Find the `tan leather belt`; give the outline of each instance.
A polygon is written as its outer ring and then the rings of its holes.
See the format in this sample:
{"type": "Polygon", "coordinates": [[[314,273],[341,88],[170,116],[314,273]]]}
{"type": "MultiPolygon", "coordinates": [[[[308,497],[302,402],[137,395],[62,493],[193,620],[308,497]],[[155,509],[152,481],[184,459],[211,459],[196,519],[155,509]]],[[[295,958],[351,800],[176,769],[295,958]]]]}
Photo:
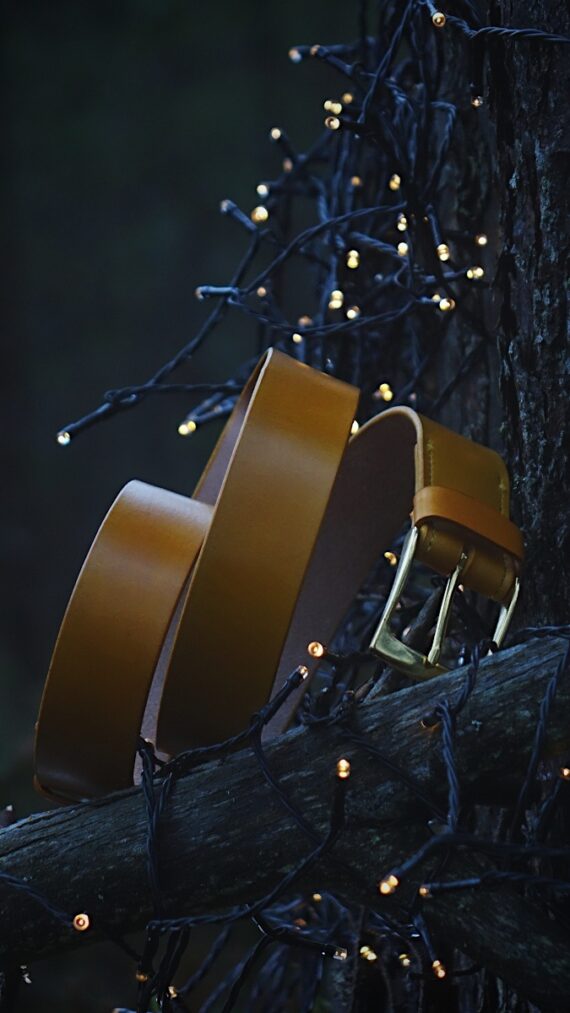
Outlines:
{"type": "MultiPolygon", "coordinates": [[[[300,662],[312,668],[319,662],[306,656],[309,641],[329,642],[367,573],[411,514],[413,522],[385,611],[372,645],[386,660],[418,679],[443,671],[438,662],[453,589],[459,581],[502,604],[495,640],[503,637],[516,600],[522,547],[520,532],[509,520],[508,476],[498,455],[405,408],[389,409],[349,437],[358,402],[357,390],[273,350],[265,354],[235,407],[192,499],[136,482],[129,483],[112,506],[84,563],[62,624],[42,700],[36,738],[36,782],[43,792],[62,801],[95,796],[131,784],[140,729],[156,730],[158,747],[171,754],[192,746],[216,741],[238,732],[300,662]],[[415,556],[438,572],[450,575],[431,649],[427,658],[405,646],[390,633],[389,622],[415,556]]],[[[270,727],[275,732],[286,726],[300,700],[290,699],[270,727]]]]}

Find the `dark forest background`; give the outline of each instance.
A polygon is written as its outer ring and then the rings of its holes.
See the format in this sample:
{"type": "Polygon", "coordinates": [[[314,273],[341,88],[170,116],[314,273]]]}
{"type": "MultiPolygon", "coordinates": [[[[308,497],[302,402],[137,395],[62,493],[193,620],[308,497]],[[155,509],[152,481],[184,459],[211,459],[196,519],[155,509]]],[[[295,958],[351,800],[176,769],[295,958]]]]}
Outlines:
{"type": "MultiPolygon", "coordinates": [[[[356,10],[338,0],[288,0],[287,4],[137,0],[78,2],[21,0],[3,5],[2,64],[5,117],[2,187],[4,222],[2,397],[3,423],[0,769],[0,805],[13,804],[18,818],[48,806],[32,789],[31,759],[34,721],[53,643],[74,580],[98,524],[121,486],[133,476],[184,493],[190,493],[217,434],[215,425],[185,441],[176,431],[190,404],[183,396],[156,400],[89,431],[64,450],[55,443],[56,430],[98,405],[104,389],[142,381],[194,334],[206,310],[193,297],[199,282],[225,283],[244,246],[240,229],[219,214],[219,200],[230,196],[247,211],[257,204],[256,183],[277,173],[281,157],[267,139],[271,126],[283,125],[301,149],[316,135],[323,120],[326,72],[309,61],[297,69],[286,54],[294,42],[336,42],[356,35],[356,10]]],[[[34,983],[21,1009],[104,1011],[125,1000],[132,990],[132,969],[112,950],[96,946],[85,957],[65,956],[33,970],[34,983]]],[[[233,316],[180,377],[187,380],[224,378],[255,348],[255,333],[248,320],[233,316]]]]}

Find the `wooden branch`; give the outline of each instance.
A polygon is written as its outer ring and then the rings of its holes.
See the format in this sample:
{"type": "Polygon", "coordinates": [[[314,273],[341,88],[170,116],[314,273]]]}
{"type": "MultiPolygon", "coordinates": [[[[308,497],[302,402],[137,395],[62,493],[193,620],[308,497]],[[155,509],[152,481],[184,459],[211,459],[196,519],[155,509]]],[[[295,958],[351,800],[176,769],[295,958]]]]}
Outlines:
{"type": "MultiPolygon", "coordinates": [[[[93,803],[38,814],[0,831],[0,869],[25,878],[53,902],[71,914],[88,911],[94,928],[81,935],[65,928],[34,902],[8,886],[2,887],[0,959],[23,962],[100,938],[104,926],[121,933],[141,927],[152,914],[145,867],[146,825],[142,794],[136,788],[93,803]]],[[[263,779],[252,754],[244,752],[201,767],[178,781],[160,833],[161,867],[168,896],[167,911],[174,916],[217,911],[261,897],[313,847],[263,779]]],[[[362,746],[352,743],[346,729],[332,728],[294,731],[267,746],[271,768],[321,836],[328,825],[336,759],[345,754],[353,763],[348,805],[349,824],[334,853],[361,875],[360,884],[339,864],[328,858],[299,885],[308,889],[330,889],[354,902],[389,911],[399,899],[379,897],[376,881],[429,835],[426,808],[362,746]]],[[[457,761],[465,798],[481,801],[511,800],[528,760],[540,703],[546,686],[560,660],[565,642],[551,637],[502,652],[482,664],[477,686],[458,722],[457,761]]],[[[427,919],[443,940],[459,947],[536,1001],[558,1003],[570,993],[570,954],[563,934],[541,912],[513,892],[438,896],[424,906],[427,919]]],[[[439,698],[456,692],[464,675],[459,671],[433,681],[414,685],[389,697],[378,697],[360,707],[354,727],[408,773],[444,811],[446,788],[438,730],[428,731],[419,722],[439,698]]],[[[548,748],[557,752],[570,746],[570,678],[561,682],[549,728],[548,748]]],[[[459,866],[477,874],[479,862],[462,857],[459,866]]]]}

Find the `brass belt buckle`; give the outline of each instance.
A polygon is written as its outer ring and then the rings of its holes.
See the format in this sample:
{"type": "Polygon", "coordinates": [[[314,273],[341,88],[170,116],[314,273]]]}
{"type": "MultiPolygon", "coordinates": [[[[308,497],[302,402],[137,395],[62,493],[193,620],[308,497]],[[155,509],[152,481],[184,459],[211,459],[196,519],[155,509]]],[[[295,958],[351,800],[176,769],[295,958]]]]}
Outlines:
{"type": "MultiPolygon", "coordinates": [[[[461,575],[469,556],[463,551],[455,568],[448,578],[436,623],[432,645],[427,655],[411,648],[398,639],[390,629],[391,618],[406,585],[413,562],[419,536],[419,528],[413,525],[406,537],[396,575],[379,624],[372,638],[370,646],[388,664],[416,679],[427,679],[444,673],[449,670],[438,662],[445,637],[450,614],[453,595],[460,581],[461,575]]],[[[493,637],[494,644],[500,647],[508,629],[519,596],[520,582],[517,576],[509,604],[502,606],[493,637]]]]}

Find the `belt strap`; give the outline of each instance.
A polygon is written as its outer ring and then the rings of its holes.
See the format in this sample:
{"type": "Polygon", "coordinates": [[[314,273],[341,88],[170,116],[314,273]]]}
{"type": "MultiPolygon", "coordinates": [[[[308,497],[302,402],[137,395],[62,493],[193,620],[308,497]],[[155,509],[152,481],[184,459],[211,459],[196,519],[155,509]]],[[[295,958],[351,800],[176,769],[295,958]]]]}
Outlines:
{"type": "MultiPolygon", "coordinates": [[[[134,752],[149,688],[154,678],[147,718],[152,725],[160,697],[157,745],[167,753],[220,740],[242,729],[251,713],[264,704],[299,662],[313,668],[318,662],[305,654],[309,641],[329,642],[368,572],[410,516],[417,532],[417,558],[441,573],[451,573],[461,559],[463,584],[505,604],[512,598],[522,552],[520,533],[509,520],[509,478],[500,456],[405,408],[389,409],[363,426],[347,444],[358,397],[356,390],[272,350],[260,362],[226,426],[192,500],[136,483],[129,484],[131,509],[108,529],[122,499],[113,506],[85,563],[60,631],[42,703],[36,749],[37,778],[43,788],[67,799],[94,795],[132,783],[134,752]],[[172,497],[172,525],[161,499],[172,497]]],[[[300,701],[291,697],[268,728],[275,734],[287,725],[300,701]]]]}

